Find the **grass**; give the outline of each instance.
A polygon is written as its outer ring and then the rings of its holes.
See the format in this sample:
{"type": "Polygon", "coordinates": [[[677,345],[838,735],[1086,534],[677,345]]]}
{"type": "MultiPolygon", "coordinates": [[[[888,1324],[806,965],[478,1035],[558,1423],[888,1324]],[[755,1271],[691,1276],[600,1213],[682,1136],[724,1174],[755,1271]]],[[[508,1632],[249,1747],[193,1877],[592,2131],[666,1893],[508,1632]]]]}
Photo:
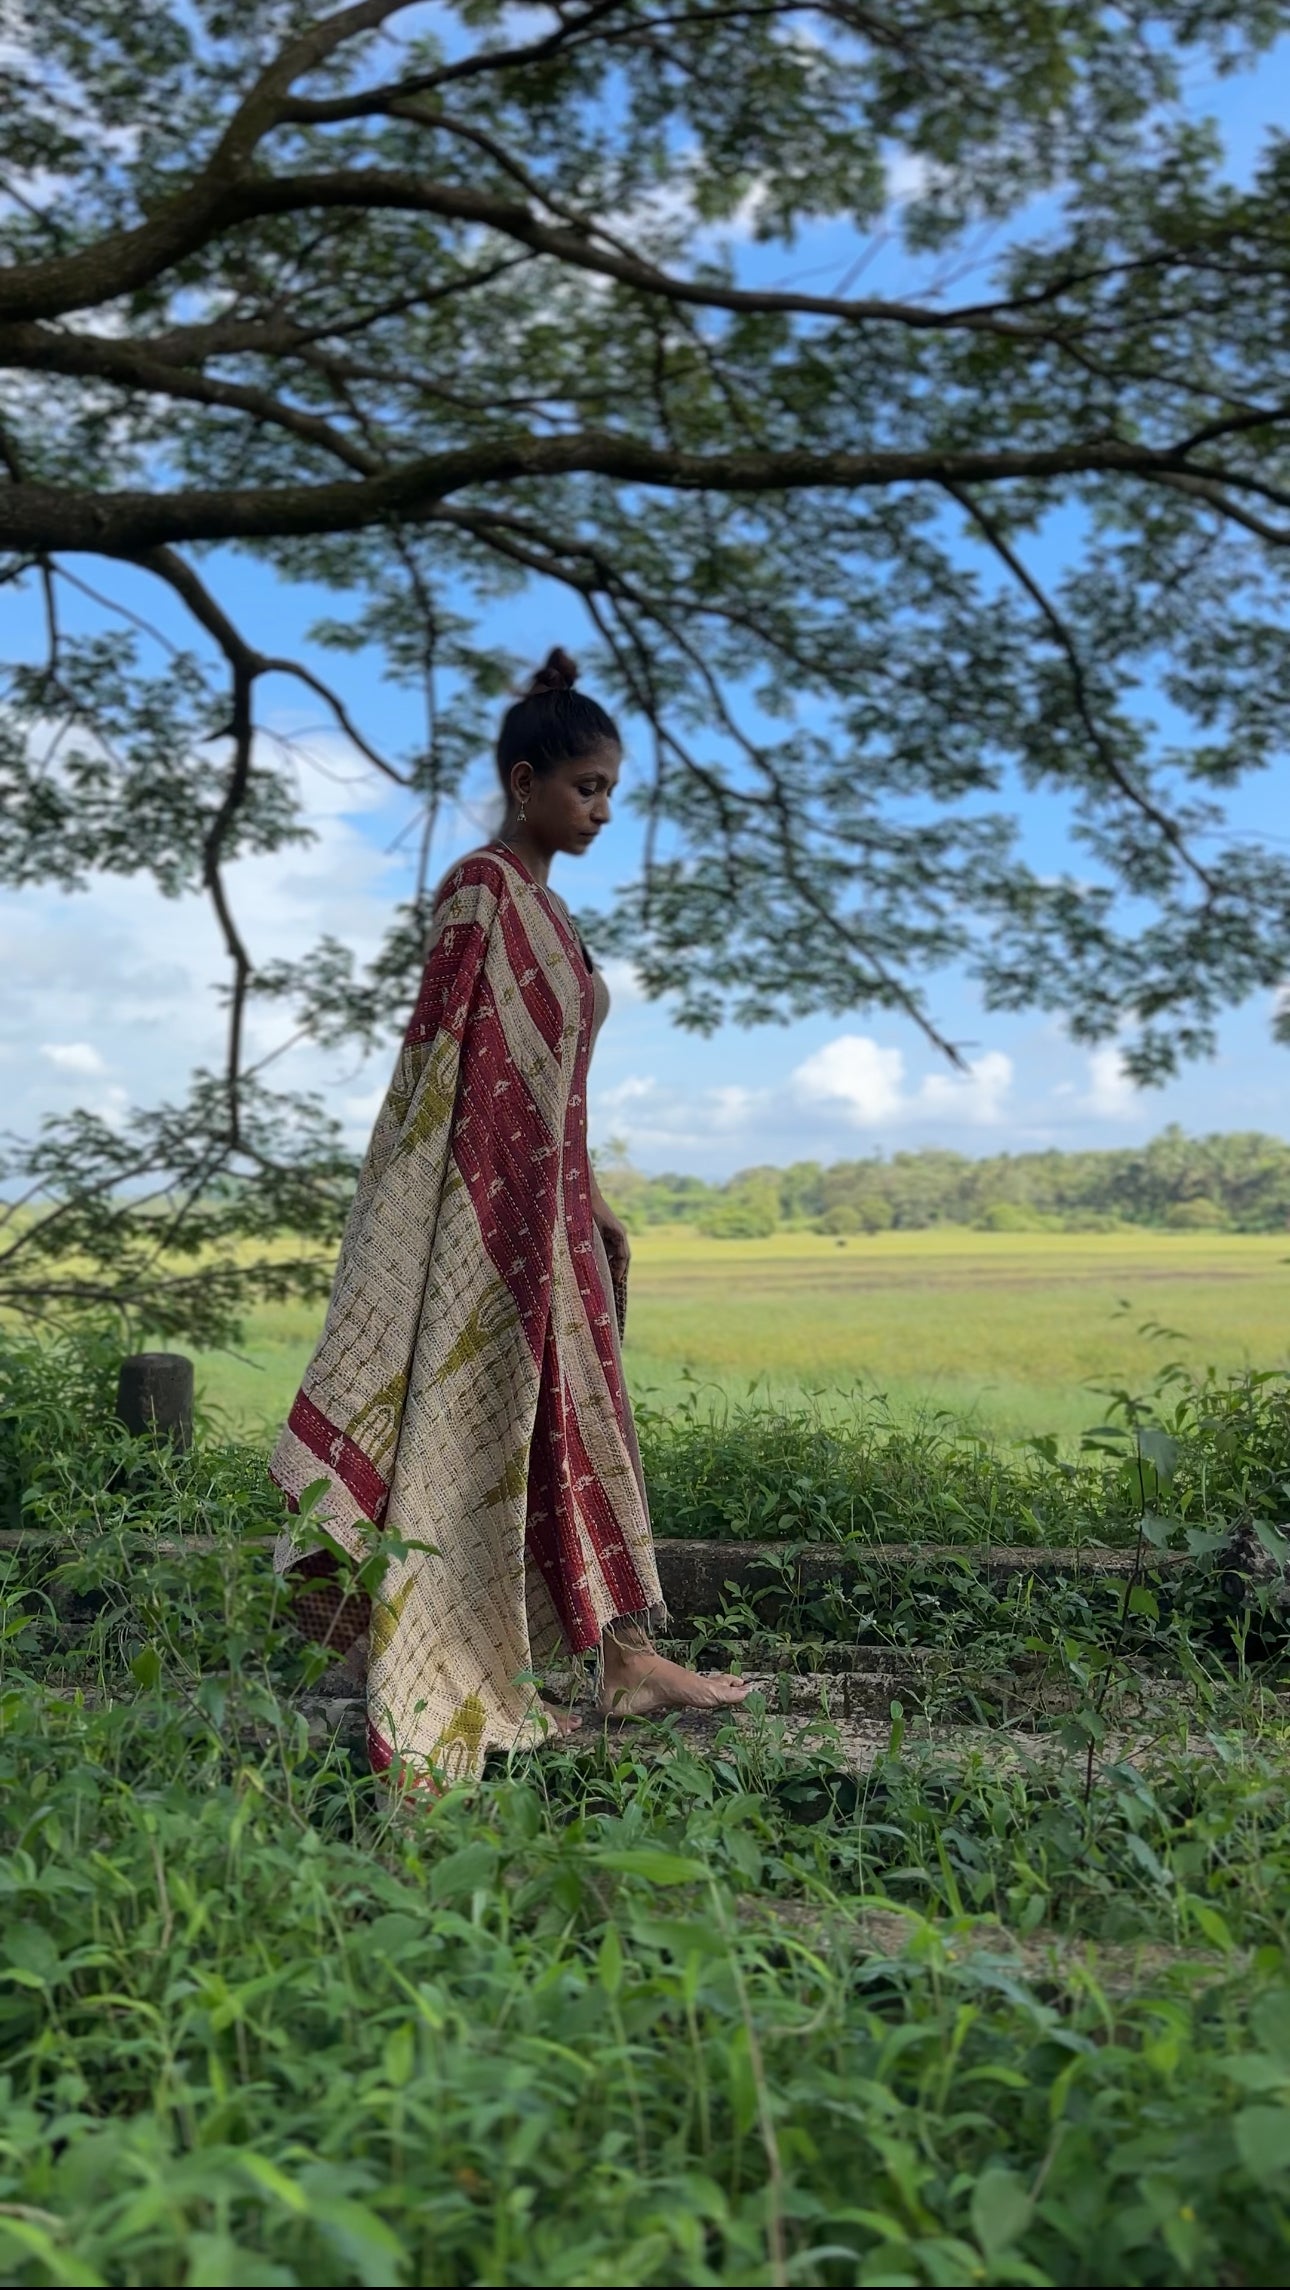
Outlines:
{"type": "MultiPolygon", "coordinates": [[[[1250,1364],[1284,1365],[1290,1355],[1290,1241],[1287,1237],[1157,1233],[988,1235],[949,1229],[833,1239],[788,1232],[760,1242],[710,1242],[688,1231],[653,1228],[635,1238],[626,1365],[634,1394],[669,1410],[701,1383],[717,1401],[749,1392],[782,1405],[816,1392],[840,1416],[854,1413],[856,1386],[879,1391],[906,1423],[940,1409],[995,1438],[1016,1439],[1051,1431],[1069,1440],[1098,1416],[1089,1383],[1143,1384],[1165,1356],[1226,1373],[1250,1364]],[[1141,1332],[1149,1324],[1180,1332],[1163,1340],[1141,1332]]],[[[208,1354],[199,1364],[201,1394],[232,1428],[264,1437],[283,1419],[322,1317],[316,1307],[267,1306],[253,1316],[243,1358],[208,1354]]]]}
{"type": "MultiPolygon", "coordinates": [[[[133,1447],[110,1422],[110,1352],[7,1344],[0,1471],[7,1514],[81,1538],[75,1558],[0,1553],[0,2277],[16,2285],[608,2285],[1277,2284],[1290,2272],[1290,1849],[1285,1618],[1273,1595],[1243,1606],[1214,1550],[1232,1524],[1278,1511],[1290,1481],[1285,1387],[1260,1378],[1161,1395],[1174,1412],[1136,1463],[1033,1461],[1068,1532],[1080,1504],[1173,1506],[1196,1563],[1166,1619],[1146,1570],[1128,1600],[1089,1583],[999,1596],[951,1562],[862,1585],[859,1610],[780,1614],[786,1641],[818,1631],[940,1651],[951,1677],[1045,1666],[1064,1698],[1043,1756],[995,1717],[962,1740],[892,1708],[875,1756],[861,1761],[823,1718],[804,1741],[769,1713],[720,1731],[702,1755],[677,1727],[641,1728],[493,1767],[481,1785],[402,1807],[326,1736],[310,1736],[298,1697],[319,1664],[291,1635],[267,1560],[246,1539],[269,1522],[261,1454],[203,1442],[185,1459],[133,1447]],[[1147,1741],[1128,1742],[1145,1672],[1158,1704],[1147,1741]],[[175,1548],[197,1526],[214,1547],[175,1548]]],[[[806,1534],[838,1521],[862,1484],[912,1531],[931,1522],[954,1459],[803,1416],[709,1420],[644,1422],[663,1504],[700,1533],[762,1510],[806,1534]]],[[[1017,1500],[1015,1465],[970,1450],[956,1486],[983,1526],[1017,1500]]]]}

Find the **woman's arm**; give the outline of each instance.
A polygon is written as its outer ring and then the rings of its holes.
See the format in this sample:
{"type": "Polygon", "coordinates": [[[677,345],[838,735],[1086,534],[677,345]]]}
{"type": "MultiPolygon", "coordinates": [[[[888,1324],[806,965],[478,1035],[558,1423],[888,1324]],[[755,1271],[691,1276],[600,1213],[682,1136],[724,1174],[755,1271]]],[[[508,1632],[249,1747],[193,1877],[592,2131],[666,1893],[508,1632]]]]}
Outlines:
{"type": "Polygon", "coordinates": [[[591,1185],[591,1203],[593,1218],[602,1236],[611,1274],[615,1282],[620,1281],[626,1272],[630,1261],[630,1244],[626,1230],[616,1213],[605,1199],[593,1174],[591,1185]]]}

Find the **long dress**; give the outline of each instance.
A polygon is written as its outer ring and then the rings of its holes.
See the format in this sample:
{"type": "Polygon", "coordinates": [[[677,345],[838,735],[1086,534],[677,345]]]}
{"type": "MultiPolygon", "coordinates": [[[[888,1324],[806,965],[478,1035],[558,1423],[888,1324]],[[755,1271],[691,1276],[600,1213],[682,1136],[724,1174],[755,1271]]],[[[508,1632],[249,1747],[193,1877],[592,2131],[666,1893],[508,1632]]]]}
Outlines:
{"type": "Polygon", "coordinates": [[[280,1536],[275,1564],[311,1572],[329,1565],[314,1522],[359,1563],[378,1546],[389,1554],[371,1614],[368,1684],[369,1746],[374,1766],[452,1778],[478,1772],[489,1748],[512,1749],[543,1738],[534,1679],[559,1648],[589,1653],[611,1621],[655,1621],[663,1612],[639,1456],[623,1379],[608,1262],[592,1213],[586,1118],[587,1063],[609,1000],[564,907],[506,847],[494,844],[460,862],[442,885],[420,993],[360,1175],[321,1338],[272,1457],[271,1474],[300,1518],[280,1536]]]}

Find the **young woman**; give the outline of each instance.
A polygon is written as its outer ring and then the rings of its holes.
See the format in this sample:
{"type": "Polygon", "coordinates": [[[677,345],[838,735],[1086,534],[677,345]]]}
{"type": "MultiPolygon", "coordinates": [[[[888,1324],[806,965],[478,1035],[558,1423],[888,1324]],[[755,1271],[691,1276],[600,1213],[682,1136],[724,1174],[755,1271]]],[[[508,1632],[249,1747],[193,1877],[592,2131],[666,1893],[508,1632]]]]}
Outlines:
{"type": "Polygon", "coordinates": [[[541,1704],[533,1678],[561,1645],[576,1657],[599,1650],[600,1709],[627,1714],[738,1703],[745,1690],[737,1681],[691,1673],[654,1652],[648,1629],[663,1613],[639,1455],[622,1374],[615,1306],[628,1270],[628,1237],[594,1182],[586,1144],[586,1068],[608,1005],[607,989],[548,879],[556,855],[582,856],[608,823],[623,750],[612,717],[575,687],[575,666],[557,649],[504,719],[496,753],[507,808],[499,837],[452,869],[440,890],[421,990],[357,1186],[322,1337],[276,1449],[270,1470],[293,1508],[318,1483],[302,1532],[316,1519],[358,1561],[374,1527],[412,1547],[388,1564],[376,1598],[341,1597],[333,1554],[284,1533],[277,1564],[295,1576],[301,1624],[343,1653],[368,1628],[369,1744],[374,1767],[434,1778],[477,1773],[488,1748],[511,1749],[578,1722],[541,1704]]]}

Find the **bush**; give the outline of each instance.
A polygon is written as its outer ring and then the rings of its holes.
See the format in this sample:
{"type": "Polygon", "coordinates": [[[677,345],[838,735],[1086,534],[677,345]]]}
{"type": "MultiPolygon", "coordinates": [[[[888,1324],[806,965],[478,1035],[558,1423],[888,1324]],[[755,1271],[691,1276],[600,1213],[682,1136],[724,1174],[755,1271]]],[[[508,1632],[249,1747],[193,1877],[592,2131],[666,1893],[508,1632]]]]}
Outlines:
{"type": "Polygon", "coordinates": [[[759,1202],[745,1201],[731,1201],[706,1214],[699,1224],[698,1230],[706,1237],[725,1240],[763,1239],[772,1236],[777,1229],[778,1220],[773,1209],[759,1202]]]}
{"type": "Polygon", "coordinates": [[[1229,1227],[1230,1220],[1225,1210],[1211,1198],[1202,1195],[1171,1203],[1166,1212],[1165,1222],[1169,1229],[1181,1230],[1225,1229],[1229,1227]]]}
{"type": "Polygon", "coordinates": [[[182,1535],[223,1524],[233,1533],[259,1536],[278,1532],[284,1517],[282,1498],[269,1479],[264,1453],[248,1443],[211,1436],[199,1413],[195,1446],[187,1456],[133,1438],[114,1417],[115,1391],[122,1354],[120,1338],[92,1333],[35,1339],[0,1330],[0,1525],[82,1532],[136,1527],[182,1535]]]}
{"type": "MultiPolygon", "coordinates": [[[[155,1456],[132,1494],[101,1491],[124,1437],[110,1419],[115,1350],[68,1352],[0,1337],[10,1480],[41,1522],[97,1526],[59,1587],[97,1593],[96,1618],[77,1644],[53,1647],[30,1554],[4,1554],[0,1819],[4,1823],[0,2275],[7,2283],[371,2285],[980,2282],[1127,2285],[1284,2280],[1290,1856],[1280,1719],[1263,1683],[1225,1675],[1213,1636],[1194,1646],[1139,1579],[1131,1609],[1121,1584],[999,1594],[956,1554],[890,1570],[884,1612],[829,1609],[814,1636],[939,1650],[909,1672],[975,1698],[998,1664],[1076,1732],[1077,1758],[982,1716],[964,1743],[892,1708],[867,1750],[831,1715],[800,1730],[757,1712],[715,1735],[643,1728],[495,1762],[481,1783],[400,1808],[292,1694],[312,1671],[291,1641],[266,1555],[241,1541],[265,1489],[263,1460],[247,1447],[155,1456]],[[1126,1654],[1188,1663],[1168,1724],[1202,1729],[1203,1755],[1144,1740],[1129,1763],[1101,1711],[1104,1682],[1126,1654]],[[201,1526],[213,1548],[176,1550],[173,1526],[201,1526]]],[[[986,1447],[937,1416],[910,1430],[862,1401],[840,1425],[809,1409],[640,1414],[661,1531],[978,1540],[1128,1540],[1158,1477],[1181,1524],[1286,1517],[1290,1386],[1277,1374],[1184,1385],[1162,1376],[1143,1452],[1072,1463],[986,1447]]],[[[1167,1672],[1125,1674],[1135,1718],[1167,1672]]],[[[1108,1412],[1129,1434],[1146,1404],[1121,1395],[1108,1412]]]]}
{"type": "Polygon", "coordinates": [[[678,1414],[639,1408],[637,1420],[656,1536],[669,1537],[964,1543],[991,1541],[1015,1544],[1130,1539],[1136,1528],[1135,1498],[1100,1461],[1076,1467],[990,1446],[947,1417],[931,1414],[913,1425],[893,1422],[880,1403],[857,1396],[854,1413],[836,1420],[811,1407],[781,1408],[755,1403],[704,1412],[697,1401],[678,1414]]]}
{"type": "Polygon", "coordinates": [[[1048,1229],[1048,1221],[1032,1209],[1021,1204],[1005,1201],[997,1201],[988,1205],[976,1220],[977,1229],[1000,1232],[1027,1232],[1048,1229]]]}
{"type": "Polygon", "coordinates": [[[858,1208],[844,1202],[828,1210],[818,1221],[816,1229],[822,1234],[832,1236],[843,1236],[852,1235],[862,1230],[862,1223],[858,1208]]]}

